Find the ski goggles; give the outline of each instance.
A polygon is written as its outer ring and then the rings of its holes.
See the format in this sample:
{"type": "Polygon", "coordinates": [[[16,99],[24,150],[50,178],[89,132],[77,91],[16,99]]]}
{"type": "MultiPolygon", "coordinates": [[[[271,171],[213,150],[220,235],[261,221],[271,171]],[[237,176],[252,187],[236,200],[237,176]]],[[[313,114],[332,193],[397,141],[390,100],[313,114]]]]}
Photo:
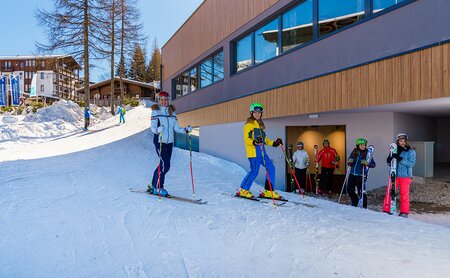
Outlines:
{"type": "Polygon", "coordinates": [[[261,112],[262,114],[263,110],[263,107],[257,106],[256,106],[252,108],[252,111],[255,112],[261,112]]]}

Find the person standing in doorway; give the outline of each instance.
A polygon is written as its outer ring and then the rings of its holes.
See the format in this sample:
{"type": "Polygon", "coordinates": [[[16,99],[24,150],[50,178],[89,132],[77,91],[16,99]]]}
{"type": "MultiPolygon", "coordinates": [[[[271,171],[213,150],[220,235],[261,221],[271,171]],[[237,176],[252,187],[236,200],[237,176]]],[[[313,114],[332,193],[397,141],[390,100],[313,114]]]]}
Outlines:
{"type": "Polygon", "coordinates": [[[322,162],[320,181],[320,194],[326,193],[331,194],[333,189],[333,180],[335,168],[339,166],[339,158],[338,154],[334,148],[330,147],[330,142],[326,138],[323,142],[323,148],[317,155],[317,162],[322,162]]]}
{"type": "Polygon", "coordinates": [[[309,163],[310,161],[308,153],[304,150],[304,146],[303,142],[298,142],[296,146],[298,148],[297,149],[294,154],[292,159],[295,167],[295,175],[300,184],[300,186],[304,189],[306,189],[306,175],[307,167],[309,167],[309,163]]]}

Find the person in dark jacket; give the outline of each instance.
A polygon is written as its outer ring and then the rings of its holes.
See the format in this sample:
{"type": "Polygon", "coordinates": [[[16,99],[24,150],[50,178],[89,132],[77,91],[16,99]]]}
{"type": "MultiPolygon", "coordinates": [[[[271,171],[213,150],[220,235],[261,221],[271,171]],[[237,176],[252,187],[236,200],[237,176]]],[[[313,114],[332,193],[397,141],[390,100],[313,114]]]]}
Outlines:
{"type": "Polygon", "coordinates": [[[367,209],[367,194],[363,191],[362,187],[364,176],[364,167],[375,168],[376,164],[373,157],[370,162],[366,161],[367,155],[367,140],[363,138],[356,139],[356,148],[352,152],[347,161],[348,166],[351,167],[346,189],[347,193],[351,199],[352,206],[357,207],[359,200],[359,196],[363,196],[363,207],[367,209]]]}

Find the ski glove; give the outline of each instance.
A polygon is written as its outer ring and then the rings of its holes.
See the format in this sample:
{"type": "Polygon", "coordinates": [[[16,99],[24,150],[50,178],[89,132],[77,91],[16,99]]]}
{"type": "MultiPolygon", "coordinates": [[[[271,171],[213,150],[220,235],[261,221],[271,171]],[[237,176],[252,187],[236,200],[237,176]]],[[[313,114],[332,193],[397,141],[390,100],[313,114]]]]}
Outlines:
{"type": "Polygon", "coordinates": [[[191,133],[193,129],[189,124],[188,126],[184,128],[185,132],[187,133],[191,133]]]}
{"type": "Polygon", "coordinates": [[[257,137],[254,141],[253,139],[253,145],[257,146],[258,145],[262,144],[262,142],[263,142],[261,137],[257,137]]]}
{"type": "Polygon", "coordinates": [[[366,166],[370,165],[369,164],[366,160],[361,160],[361,164],[365,165],[366,166]]]}
{"type": "Polygon", "coordinates": [[[274,147],[278,147],[279,145],[283,144],[282,141],[282,139],[278,138],[274,141],[274,142],[272,146],[274,147]]]}
{"type": "Polygon", "coordinates": [[[347,165],[351,166],[353,164],[354,160],[351,158],[349,159],[348,160],[347,165]]]}
{"type": "Polygon", "coordinates": [[[159,126],[157,129],[157,133],[160,134],[163,132],[164,127],[163,126],[159,126]]]}

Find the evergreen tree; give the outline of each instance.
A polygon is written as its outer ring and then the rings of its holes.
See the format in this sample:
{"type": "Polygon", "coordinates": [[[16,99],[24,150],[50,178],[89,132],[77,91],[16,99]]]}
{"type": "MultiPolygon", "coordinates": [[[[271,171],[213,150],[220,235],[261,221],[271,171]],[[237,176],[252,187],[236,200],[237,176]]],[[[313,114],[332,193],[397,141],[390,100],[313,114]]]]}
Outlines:
{"type": "Polygon", "coordinates": [[[134,80],[142,82],[146,82],[146,71],[145,60],[145,56],[144,52],[138,43],[135,47],[134,52],[128,73],[128,78],[134,80]]]}
{"type": "Polygon", "coordinates": [[[147,82],[158,81],[160,81],[160,70],[161,58],[161,54],[156,38],[155,38],[153,42],[152,48],[151,57],[150,61],[147,67],[147,82]]]}

